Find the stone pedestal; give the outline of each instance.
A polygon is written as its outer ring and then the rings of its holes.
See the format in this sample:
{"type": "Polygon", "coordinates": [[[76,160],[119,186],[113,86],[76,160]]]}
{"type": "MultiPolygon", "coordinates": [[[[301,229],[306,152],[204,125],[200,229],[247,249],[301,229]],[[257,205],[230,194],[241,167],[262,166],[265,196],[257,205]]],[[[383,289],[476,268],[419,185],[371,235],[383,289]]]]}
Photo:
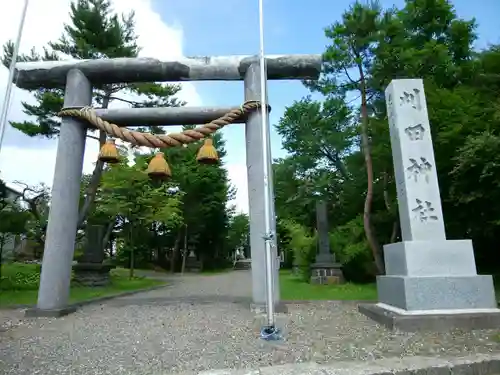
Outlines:
{"type": "Polygon", "coordinates": [[[240,259],[236,261],[233,268],[235,270],[250,270],[251,268],[251,259],[240,259]]]}
{"type": "Polygon", "coordinates": [[[485,275],[477,275],[472,242],[468,240],[446,240],[443,217],[432,143],[422,80],[418,79],[392,80],[386,91],[386,98],[401,226],[403,242],[383,246],[387,275],[377,277],[379,303],[375,305],[361,305],[360,311],[382,324],[392,328],[411,331],[423,329],[484,328],[498,327],[500,323],[500,311],[497,307],[492,277],[485,275]]]}
{"type": "Polygon", "coordinates": [[[84,286],[97,287],[107,286],[110,282],[110,270],[116,267],[109,264],[103,264],[104,258],[104,246],[103,242],[105,230],[104,226],[88,226],[86,229],[86,242],[83,256],[79,259],[77,264],[73,265],[74,277],[74,283],[84,286]]]}
{"type": "Polygon", "coordinates": [[[311,265],[311,275],[310,282],[313,284],[340,284],[345,282],[342,270],[342,266],[340,263],[336,263],[332,254],[328,257],[323,255],[322,257],[318,256],[315,263],[311,265]]]}
{"type": "Polygon", "coordinates": [[[190,272],[201,272],[202,268],[202,262],[198,260],[194,254],[189,254],[189,255],[186,259],[185,267],[185,271],[190,272]]]}
{"type": "Polygon", "coordinates": [[[341,264],[336,262],[334,254],[330,252],[329,234],[327,208],[327,203],[321,200],[316,203],[316,216],[318,236],[318,245],[319,251],[316,257],[315,263],[311,265],[311,275],[310,282],[313,284],[339,284],[344,282],[344,279],[341,264]]]}
{"type": "Polygon", "coordinates": [[[496,302],[492,277],[488,275],[477,275],[472,243],[470,240],[437,240],[433,241],[407,241],[384,246],[387,275],[378,277],[377,282],[379,294],[379,302],[409,311],[418,310],[434,310],[488,308],[496,308],[496,302]]]}
{"type": "Polygon", "coordinates": [[[116,267],[112,265],[101,264],[95,263],[78,263],[73,266],[74,276],[74,282],[79,285],[93,287],[101,287],[106,286],[110,284],[110,270],[116,267]]]}

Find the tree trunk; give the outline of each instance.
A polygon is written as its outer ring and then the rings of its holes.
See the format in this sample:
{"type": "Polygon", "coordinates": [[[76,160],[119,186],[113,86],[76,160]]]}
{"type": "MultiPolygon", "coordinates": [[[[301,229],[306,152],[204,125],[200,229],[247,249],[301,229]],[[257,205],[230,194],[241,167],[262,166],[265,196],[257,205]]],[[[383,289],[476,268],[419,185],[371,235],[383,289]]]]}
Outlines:
{"type": "Polygon", "coordinates": [[[182,238],[182,230],[179,230],[174,246],[174,248],[172,254],[170,265],[170,270],[173,274],[175,272],[175,268],[177,256],[178,251],[180,246],[180,242],[182,238]]]}
{"type": "Polygon", "coordinates": [[[5,239],[5,234],[2,234],[0,237],[0,283],[2,278],[2,274],[3,256],[3,251],[5,239]]]}
{"type": "Polygon", "coordinates": [[[188,231],[187,233],[188,227],[186,223],[185,227],[184,236],[184,243],[183,256],[181,269],[181,273],[183,276],[185,269],[187,254],[187,239],[188,231]]]}
{"type": "Polygon", "coordinates": [[[113,218],[108,225],[105,233],[104,236],[102,244],[103,248],[103,252],[105,250],[109,242],[113,229],[115,224],[116,218],[113,218]]]}
{"type": "MultiPolygon", "coordinates": [[[[391,215],[392,213],[392,204],[391,206],[388,190],[388,173],[384,171],[383,178],[384,188],[383,192],[384,196],[384,202],[387,210],[391,215]]],[[[396,216],[393,225],[390,239],[390,243],[394,243],[396,241],[399,231],[400,228],[399,217],[398,213],[396,211],[396,216]]]]}
{"type": "Polygon", "coordinates": [[[365,199],[363,218],[364,228],[365,234],[373,255],[378,274],[385,274],[385,265],[381,254],[381,250],[372,226],[371,219],[371,211],[373,199],[373,166],[369,136],[368,131],[368,115],[366,91],[366,83],[363,68],[360,64],[358,67],[360,76],[361,102],[361,125],[361,131],[362,147],[365,160],[367,175],[367,191],[365,199]]]}
{"type": "Polygon", "coordinates": [[[397,217],[394,222],[393,225],[393,227],[390,239],[390,243],[395,243],[397,239],[399,232],[400,228],[399,217],[397,217]]]}
{"type": "Polygon", "coordinates": [[[135,260],[134,257],[134,247],[132,243],[132,226],[130,226],[129,231],[129,236],[130,256],[129,275],[129,279],[133,279],[134,275],[135,260]]]}
{"type": "MultiPolygon", "coordinates": [[[[101,180],[104,164],[102,161],[98,160],[96,163],[94,170],[92,174],[91,180],[86,190],[84,203],[83,203],[79,213],[77,228],[80,230],[95,200],[98,188],[101,180]]],[[[111,92],[106,92],[103,98],[102,108],[108,108],[110,102],[111,92]]],[[[100,130],[99,135],[99,149],[105,144],[106,140],[106,133],[100,130]]]]}

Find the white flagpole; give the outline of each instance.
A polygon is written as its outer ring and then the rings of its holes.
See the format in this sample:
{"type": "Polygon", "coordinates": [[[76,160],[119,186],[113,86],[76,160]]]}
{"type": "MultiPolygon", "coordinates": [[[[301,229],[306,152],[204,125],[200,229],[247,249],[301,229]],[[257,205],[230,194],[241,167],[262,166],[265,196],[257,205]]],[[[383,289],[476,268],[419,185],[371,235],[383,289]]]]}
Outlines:
{"type": "Polygon", "coordinates": [[[273,266],[273,235],[271,226],[271,222],[269,182],[269,151],[268,146],[269,128],[267,108],[267,73],[264,49],[264,31],[263,8],[263,0],[259,0],[259,16],[260,48],[260,73],[262,116],[262,142],[264,181],[265,186],[264,193],[264,203],[265,207],[264,216],[266,236],[265,241],[266,277],[266,291],[267,307],[266,305],[268,326],[274,328],[274,285],[273,275],[274,271],[273,266]]]}
{"type": "Polygon", "coordinates": [[[25,0],[25,1],[18,30],[17,38],[14,46],[14,50],[12,55],[12,59],[9,68],[9,72],[8,79],[6,87],[5,95],[0,115],[0,152],[1,149],[5,132],[11,97],[14,84],[13,81],[14,79],[15,67],[17,60],[24,26],[28,8],[29,0],[25,0]]]}

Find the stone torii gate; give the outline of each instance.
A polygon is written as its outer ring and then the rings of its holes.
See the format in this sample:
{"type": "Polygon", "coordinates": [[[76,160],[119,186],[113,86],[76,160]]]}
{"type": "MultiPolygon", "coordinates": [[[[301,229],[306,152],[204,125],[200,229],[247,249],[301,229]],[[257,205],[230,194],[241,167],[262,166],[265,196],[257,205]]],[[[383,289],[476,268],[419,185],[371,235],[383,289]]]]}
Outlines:
{"type": "MultiPolygon", "coordinates": [[[[65,88],[64,107],[78,109],[92,105],[92,84],[101,84],[145,82],[219,81],[244,81],[245,101],[261,100],[259,60],[257,56],[224,56],[220,57],[197,57],[166,61],[149,58],[127,58],[90,60],[17,63],[14,81],[17,86],[24,89],[49,88],[65,88]]],[[[64,117],[61,124],[52,189],[52,196],[37,306],[27,311],[29,316],[62,316],[75,310],[68,305],[71,270],[74,251],[82,170],[88,124],[78,118],[64,117]]],[[[262,138],[261,111],[254,111],[247,116],[245,129],[250,225],[250,242],[251,250],[253,303],[258,306],[265,306],[266,300],[265,274],[264,179],[263,155],[260,144],[262,138]]],[[[103,119],[121,126],[192,125],[207,123],[219,118],[234,108],[167,107],[163,108],[123,109],[97,109],[96,114],[103,119]]],[[[267,79],[276,80],[318,79],[321,69],[322,55],[272,55],[266,57],[267,79]]],[[[277,268],[273,266],[275,306],[280,304],[277,268]]],[[[273,230],[275,234],[274,194],[271,198],[273,230]]],[[[274,259],[278,256],[274,245],[274,259]]]]}

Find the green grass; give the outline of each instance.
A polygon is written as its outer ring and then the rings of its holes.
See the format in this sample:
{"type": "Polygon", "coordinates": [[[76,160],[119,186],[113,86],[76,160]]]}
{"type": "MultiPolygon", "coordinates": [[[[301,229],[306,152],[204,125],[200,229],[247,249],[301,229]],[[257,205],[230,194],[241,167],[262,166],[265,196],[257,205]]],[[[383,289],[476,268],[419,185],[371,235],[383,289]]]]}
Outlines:
{"type": "MultiPolygon", "coordinates": [[[[39,284],[39,266],[31,264],[26,264],[15,263],[2,265],[2,278],[0,281],[0,307],[6,307],[16,305],[32,305],[36,304],[39,284]]],[[[125,292],[138,290],[164,284],[162,281],[150,279],[142,277],[136,277],[131,280],[128,277],[128,270],[119,269],[111,271],[111,285],[104,287],[86,287],[72,286],[70,290],[70,302],[79,302],[91,299],[118,294],[125,292]]]]}
{"type": "Polygon", "coordinates": [[[280,273],[280,291],[282,300],[349,300],[372,301],[377,300],[377,292],[375,284],[357,284],[349,283],[338,285],[316,285],[307,283],[299,277],[295,276],[288,270],[282,270],[280,273]]]}
{"type": "MultiPolygon", "coordinates": [[[[309,284],[299,277],[294,275],[288,270],[280,270],[280,291],[282,300],[348,300],[373,301],[377,301],[377,295],[376,284],[358,284],[348,283],[340,285],[319,285],[309,284]]],[[[497,300],[500,302],[500,275],[495,275],[494,277],[497,300]]],[[[499,339],[500,342],[500,334],[499,339]]]]}

